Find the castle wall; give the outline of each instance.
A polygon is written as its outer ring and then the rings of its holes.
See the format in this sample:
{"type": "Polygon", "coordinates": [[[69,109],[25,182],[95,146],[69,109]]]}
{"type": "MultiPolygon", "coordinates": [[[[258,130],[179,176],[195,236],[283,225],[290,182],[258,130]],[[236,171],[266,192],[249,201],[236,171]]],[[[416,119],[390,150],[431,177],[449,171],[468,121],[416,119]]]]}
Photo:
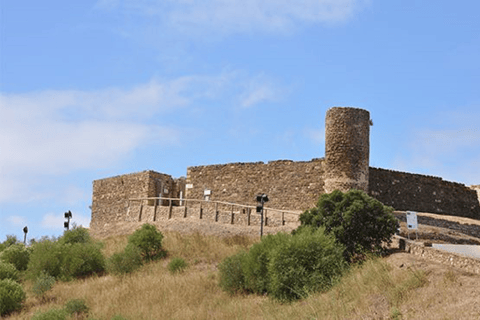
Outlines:
{"type": "Polygon", "coordinates": [[[392,206],[397,210],[410,210],[414,211],[453,215],[480,219],[480,210],[479,199],[475,190],[462,184],[446,181],[441,178],[437,177],[421,175],[376,168],[371,167],[369,171],[369,194],[386,205],[392,206]]]}
{"type": "Polygon", "coordinates": [[[266,163],[261,162],[253,163],[237,163],[221,165],[216,165],[189,167],[187,171],[186,194],[188,199],[204,199],[204,190],[211,190],[210,199],[249,205],[256,205],[255,196],[263,193],[267,194],[270,200],[266,205],[275,209],[295,210],[301,210],[309,208],[315,205],[320,194],[324,192],[323,173],[323,159],[315,159],[305,162],[295,162],[288,160],[273,161],[266,163]]]}
{"type": "Polygon", "coordinates": [[[328,110],[326,114],[325,127],[325,191],[329,193],[336,189],[345,192],[351,189],[359,189],[368,192],[369,174],[369,147],[370,113],[363,109],[340,107],[335,107],[328,110]]]}
{"type": "MultiPolygon", "coordinates": [[[[129,174],[93,181],[92,211],[92,217],[90,225],[91,229],[102,228],[106,224],[119,221],[133,221],[137,219],[135,207],[138,203],[129,203],[128,199],[136,198],[155,197],[159,194],[161,187],[165,186],[169,191],[173,189],[173,179],[168,175],[159,173],[152,171],[144,171],[142,172],[129,174]]],[[[169,196],[169,193],[164,196],[169,196]]]]}

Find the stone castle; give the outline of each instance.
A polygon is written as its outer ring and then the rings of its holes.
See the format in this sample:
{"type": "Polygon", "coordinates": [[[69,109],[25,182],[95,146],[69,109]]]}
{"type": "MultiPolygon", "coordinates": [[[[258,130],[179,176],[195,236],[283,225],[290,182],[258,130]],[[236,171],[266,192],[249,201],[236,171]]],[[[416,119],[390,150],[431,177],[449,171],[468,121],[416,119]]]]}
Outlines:
{"type": "Polygon", "coordinates": [[[168,198],[206,200],[212,200],[249,205],[255,205],[255,195],[264,193],[269,195],[268,207],[287,210],[303,210],[313,207],[322,193],[328,193],[336,189],[347,191],[353,188],[363,190],[386,205],[392,206],[397,210],[408,210],[461,216],[480,219],[480,185],[468,187],[463,184],[446,181],[438,177],[388,170],[369,166],[369,138],[371,121],[369,112],[362,109],[346,107],[333,107],[327,111],[325,123],[325,157],[304,161],[278,160],[280,161],[197,166],[187,168],[186,178],[173,179],[170,175],[153,171],[145,171],[97,180],[93,181],[92,217],[90,226],[93,230],[104,227],[108,224],[123,221],[142,220],[142,208],[135,218],[130,217],[131,200],[158,197],[166,200],[148,200],[146,203],[157,212],[157,207],[172,207],[179,208],[184,204],[184,200],[167,200],[168,198]]]}

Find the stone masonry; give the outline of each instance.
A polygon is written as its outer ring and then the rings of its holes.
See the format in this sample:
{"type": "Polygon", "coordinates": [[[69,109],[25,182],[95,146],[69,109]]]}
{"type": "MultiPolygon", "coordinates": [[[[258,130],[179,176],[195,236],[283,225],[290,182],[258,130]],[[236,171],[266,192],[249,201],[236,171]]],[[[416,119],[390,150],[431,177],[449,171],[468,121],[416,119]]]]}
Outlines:
{"type": "Polygon", "coordinates": [[[326,129],[325,158],[306,161],[279,160],[266,163],[237,163],[188,167],[186,178],[174,179],[169,175],[149,170],[141,172],[97,180],[93,181],[92,213],[91,229],[107,228],[113,223],[123,221],[143,221],[142,216],[149,221],[153,220],[155,212],[185,212],[180,208],[185,202],[179,200],[171,202],[165,198],[174,198],[222,201],[247,205],[255,205],[255,195],[263,193],[269,194],[268,207],[285,210],[303,210],[313,207],[321,194],[336,189],[347,191],[352,188],[360,189],[387,205],[391,206],[398,210],[408,210],[461,216],[480,219],[480,185],[470,187],[457,183],[445,181],[441,178],[369,167],[369,137],[370,115],[368,111],[355,108],[334,107],[328,110],[326,117],[326,129]],[[145,207],[142,202],[130,199],[159,197],[163,200],[148,200],[145,207]],[[161,207],[170,207],[167,211],[161,207]]]}

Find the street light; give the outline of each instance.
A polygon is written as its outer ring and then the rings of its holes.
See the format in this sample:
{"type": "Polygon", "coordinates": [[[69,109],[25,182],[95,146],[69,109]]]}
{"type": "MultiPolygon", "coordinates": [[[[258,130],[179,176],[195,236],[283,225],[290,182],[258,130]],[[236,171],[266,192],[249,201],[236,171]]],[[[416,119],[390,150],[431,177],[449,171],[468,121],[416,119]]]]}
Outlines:
{"type": "Polygon", "coordinates": [[[64,218],[68,220],[64,222],[64,228],[66,228],[68,232],[69,228],[69,225],[71,217],[72,219],[72,214],[70,210],[67,212],[65,212],[64,216],[66,217],[64,218]]]}
{"type": "Polygon", "coordinates": [[[24,243],[26,246],[26,239],[28,231],[28,227],[26,225],[23,229],[24,235],[24,243]]]}
{"type": "Polygon", "coordinates": [[[261,216],[261,222],[260,235],[262,238],[263,234],[263,230],[264,216],[263,212],[264,208],[264,203],[269,201],[268,197],[266,194],[256,195],[257,206],[256,207],[256,212],[260,214],[261,216]]]}

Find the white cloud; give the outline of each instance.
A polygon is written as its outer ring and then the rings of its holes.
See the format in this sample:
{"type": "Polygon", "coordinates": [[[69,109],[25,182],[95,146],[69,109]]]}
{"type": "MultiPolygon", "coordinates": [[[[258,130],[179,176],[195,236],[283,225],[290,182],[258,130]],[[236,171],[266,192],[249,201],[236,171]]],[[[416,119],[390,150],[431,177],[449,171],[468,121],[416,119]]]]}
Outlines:
{"type": "Polygon", "coordinates": [[[409,141],[406,146],[406,150],[399,156],[395,160],[394,165],[396,169],[412,172],[418,172],[431,175],[440,176],[445,179],[468,184],[480,184],[480,170],[478,170],[480,162],[480,131],[477,126],[480,119],[480,114],[461,111],[455,111],[455,112],[443,113],[433,117],[436,125],[441,124],[446,128],[440,129],[425,128],[414,130],[409,137],[409,141]]]}
{"type": "Polygon", "coordinates": [[[90,216],[86,216],[81,214],[75,213],[73,216],[73,217],[71,222],[76,224],[77,226],[81,226],[87,228],[89,227],[91,218],[90,216]]]}
{"type": "Polygon", "coordinates": [[[274,85],[272,80],[269,79],[263,75],[260,75],[250,80],[246,85],[244,91],[240,96],[240,103],[241,107],[245,108],[249,108],[260,103],[267,102],[276,101],[280,99],[281,93],[278,86],[274,85]]]}
{"type": "Polygon", "coordinates": [[[349,19],[359,10],[370,2],[370,0],[159,0],[155,1],[149,0],[99,0],[96,6],[99,9],[114,11],[119,11],[123,16],[128,15],[140,16],[144,19],[150,18],[157,25],[170,32],[176,31],[177,33],[198,35],[199,33],[228,34],[250,32],[288,32],[297,26],[306,23],[325,23],[329,24],[343,22],[349,19]]]}
{"type": "Polygon", "coordinates": [[[64,223],[65,219],[63,215],[57,214],[49,213],[44,215],[41,222],[40,223],[41,227],[46,229],[61,230],[64,228],[64,223]]]}
{"type": "Polygon", "coordinates": [[[160,146],[181,144],[183,133],[190,124],[184,124],[182,120],[189,109],[207,107],[202,104],[205,100],[222,101],[222,105],[229,105],[233,108],[236,103],[248,107],[276,99],[278,90],[272,80],[262,75],[252,77],[236,70],[213,75],[195,75],[160,81],[155,79],[129,88],[109,88],[92,91],[68,90],[48,90],[28,93],[0,94],[0,202],[13,201],[29,201],[61,195],[70,204],[73,197],[64,194],[66,190],[52,190],[45,187],[44,178],[66,175],[81,170],[86,170],[107,168],[119,163],[139,147],[149,144],[160,146]],[[175,125],[165,123],[162,116],[170,113],[177,115],[175,125]]]}
{"type": "Polygon", "coordinates": [[[25,226],[27,221],[25,217],[21,216],[8,216],[6,220],[15,226],[21,227],[19,226],[25,226]]]}

